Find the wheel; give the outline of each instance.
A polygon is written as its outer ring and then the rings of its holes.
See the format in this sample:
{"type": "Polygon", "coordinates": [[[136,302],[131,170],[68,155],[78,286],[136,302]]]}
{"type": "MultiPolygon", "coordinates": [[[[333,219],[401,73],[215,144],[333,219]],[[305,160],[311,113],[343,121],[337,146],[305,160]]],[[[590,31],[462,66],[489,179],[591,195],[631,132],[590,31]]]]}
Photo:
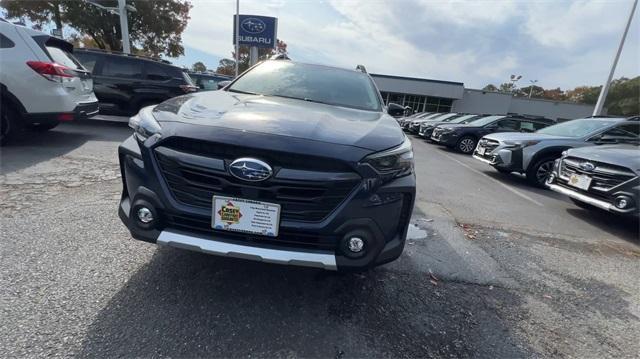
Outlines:
{"type": "Polygon", "coordinates": [[[497,167],[494,167],[494,169],[495,169],[499,172],[503,174],[509,174],[513,171],[497,167]]]}
{"type": "Polygon", "coordinates": [[[16,110],[11,106],[3,103],[0,109],[0,145],[3,146],[15,139],[19,133],[22,129],[22,125],[21,121],[20,116],[16,110]]]}
{"type": "Polygon", "coordinates": [[[584,209],[591,210],[595,210],[598,208],[594,206],[585,202],[580,201],[570,197],[570,200],[577,206],[584,209]]]}
{"type": "Polygon", "coordinates": [[[545,184],[547,178],[553,169],[554,162],[556,158],[554,157],[547,157],[537,161],[534,165],[530,166],[526,173],[526,177],[529,182],[534,185],[542,188],[546,188],[545,184]]]}
{"type": "Polygon", "coordinates": [[[476,146],[476,139],[473,137],[469,136],[465,136],[459,140],[456,146],[456,149],[460,152],[465,154],[469,154],[473,152],[476,146]]]}
{"type": "Polygon", "coordinates": [[[59,125],[59,122],[55,121],[57,122],[49,122],[45,123],[35,124],[28,125],[28,129],[35,132],[45,132],[54,128],[59,125]]]}

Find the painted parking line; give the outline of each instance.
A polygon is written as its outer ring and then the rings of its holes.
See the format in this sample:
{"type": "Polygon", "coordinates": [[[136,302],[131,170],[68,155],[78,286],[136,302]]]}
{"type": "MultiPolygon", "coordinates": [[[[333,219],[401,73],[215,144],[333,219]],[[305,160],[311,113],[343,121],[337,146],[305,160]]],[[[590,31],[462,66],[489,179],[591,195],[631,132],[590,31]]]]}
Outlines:
{"type": "Polygon", "coordinates": [[[441,151],[432,151],[439,153],[444,156],[455,162],[479,175],[483,176],[499,185],[507,190],[520,197],[526,200],[539,206],[544,207],[544,204],[517,190],[512,187],[507,185],[476,169],[441,151]]]}

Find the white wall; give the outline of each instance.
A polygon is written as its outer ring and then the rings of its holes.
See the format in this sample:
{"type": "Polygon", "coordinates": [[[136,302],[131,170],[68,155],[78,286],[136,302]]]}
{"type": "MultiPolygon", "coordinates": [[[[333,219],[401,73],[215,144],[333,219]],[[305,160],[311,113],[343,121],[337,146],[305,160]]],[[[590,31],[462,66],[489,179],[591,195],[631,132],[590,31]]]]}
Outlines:
{"type": "Polygon", "coordinates": [[[452,112],[470,113],[489,114],[508,114],[512,96],[507,94],[492,92],[488,92],[475,90],[465,89],[463,98],[454,102],[452,109],[452,112]]]}
{"type": "Polygon", "coordinates": [[[547,100],[522,98],[513,97],[509,94],[500,93],[471,89],[465,89],[463,98],[454,102],[452,112],[499,114],[515,113],[525,115],[543,116],[552,119],[572,119],[590,116],[594,110],[594,105],[589,105],[566,102],[559,102],[547,100]]]}

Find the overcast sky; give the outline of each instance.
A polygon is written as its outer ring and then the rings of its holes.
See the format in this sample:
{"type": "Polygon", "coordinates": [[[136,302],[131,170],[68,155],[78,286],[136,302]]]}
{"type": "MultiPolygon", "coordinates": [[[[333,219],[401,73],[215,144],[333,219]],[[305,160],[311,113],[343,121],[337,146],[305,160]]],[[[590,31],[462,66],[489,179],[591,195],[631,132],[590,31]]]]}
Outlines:
{"type": "MultiPolygon", "coordinates": [[[[511,73],[524,75],[518,86],[527,86],[530,80],[539,80],[538,84],[546,88],[559,87],[566,89],[581,85],[600,85],[605,79],[631,7],[632,0],[576,1],[509,1],[355,0],[240,0],[240,13],[245,14],[274,16],[279,18],[278,37],[286,42],[293,60],[349,67],[364,63],[369,72],[464,82],[467,87],[482,87],[488,83],[498,84],[507,80],[511,73]]],[[[232,50],[232,28],[235,0],[193,0],[190,22],[183,36],[186,55],[174,62],[187,66],[200,59],[209,67],[215,67],[220,57],[229,57],[232,50]]],[[[640,74],[640,22],[637,11],[615,75],[633,77],[640,74]]]]}

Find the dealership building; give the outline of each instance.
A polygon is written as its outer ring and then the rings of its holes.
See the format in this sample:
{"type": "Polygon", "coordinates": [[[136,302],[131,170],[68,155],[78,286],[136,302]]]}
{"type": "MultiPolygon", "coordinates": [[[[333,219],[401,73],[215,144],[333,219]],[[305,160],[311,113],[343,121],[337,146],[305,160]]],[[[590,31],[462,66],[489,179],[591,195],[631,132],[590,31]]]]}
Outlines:
{"type": "Polygon", "coordinates": [[[464,83],[376,74],[370,74],[378,87],[386,104],[395,103],[410,107],[417,112],[453,112],[487,114],[515,114],[535,116],[542,116],[561,121],[589,116],[593,113],[594,106],[569,102],[514,97],[510,94],[464,88],[464,83]]]}

